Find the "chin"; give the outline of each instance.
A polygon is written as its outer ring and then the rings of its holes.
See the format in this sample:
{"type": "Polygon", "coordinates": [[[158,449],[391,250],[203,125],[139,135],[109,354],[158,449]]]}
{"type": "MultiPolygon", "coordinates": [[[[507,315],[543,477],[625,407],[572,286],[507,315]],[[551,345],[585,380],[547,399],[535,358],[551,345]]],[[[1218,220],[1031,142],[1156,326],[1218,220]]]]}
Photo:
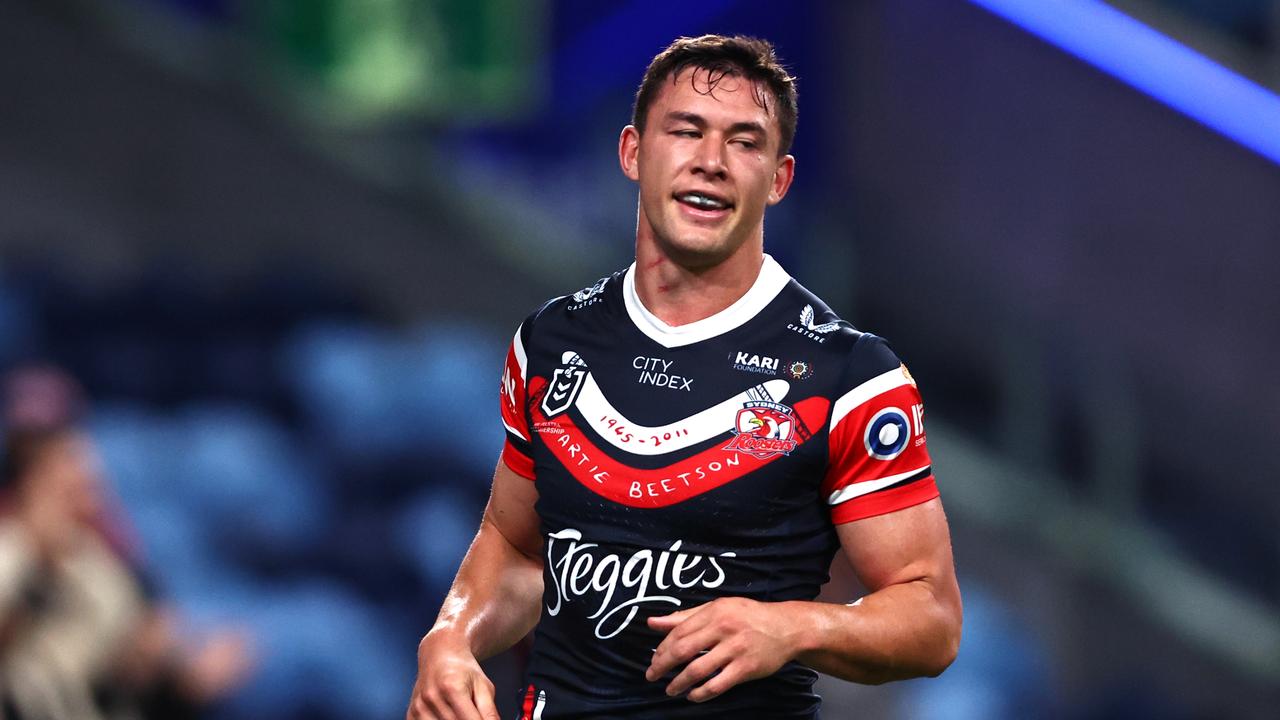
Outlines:
{"type": "Polygon", "coordinates": [[[663,243],[666,254],[674,261],[683,266],[692,268],[709,267],[720,263],[732,255],[733,249],[720,239],[699,239],[687,238],[668,243],[663,243]]]}

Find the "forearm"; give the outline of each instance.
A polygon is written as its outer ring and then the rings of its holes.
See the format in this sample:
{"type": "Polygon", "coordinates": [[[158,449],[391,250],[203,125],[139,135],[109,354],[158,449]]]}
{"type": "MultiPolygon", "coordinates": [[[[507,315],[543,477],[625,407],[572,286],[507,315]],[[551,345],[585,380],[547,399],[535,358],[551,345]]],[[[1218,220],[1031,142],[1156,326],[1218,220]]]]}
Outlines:
{"type": "Polygon", "coordinates": [[[853,682],[875,684],[916,677],[938,675],[954,660],[960,640],[960,616],[959,597],[945,588],[937,588],[929,580],[922,579],[886,586],[851,605],[810,602],[787,603],[797,622],[796,659],[821,672],[853,682]]]}
{"type": "Polygon", "coordinates": [[[533,628],[539,618],[542,589],[542,562],[540,557],[524,553],[505,538],[487,512],[480,529],[460,567],[435,624],[422,642],[440,641],[465,644],[476,658],[483,660],[512,646],[533,628]]]}

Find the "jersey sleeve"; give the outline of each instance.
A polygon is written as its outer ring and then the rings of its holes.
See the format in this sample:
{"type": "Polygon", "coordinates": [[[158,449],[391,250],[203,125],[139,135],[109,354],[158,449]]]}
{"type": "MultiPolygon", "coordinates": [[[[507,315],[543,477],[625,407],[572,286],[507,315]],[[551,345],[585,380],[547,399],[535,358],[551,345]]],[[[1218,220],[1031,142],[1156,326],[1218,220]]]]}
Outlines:
{"type": "Polygon", "coordinates": [[[530,480],[534,479],[534,465],[527,409],[527,357],[525,346],[529,322],[527,319],[516,331],[506,356],[501,382],[501,417],[507,435],[501,457],[503,462],[513,471],[530,480]]]}
{"type": "Polygon", "coordinates": [[[923,403],[915,382],[906,368],[883,340],[873,336],[863,336],[856,345],[845,385],[846,391],[835,400],[829,423],[829,462],[822,489],[829,504],[833,523],[840,524],[892,512],[925,502],[939,496],[926,444],[923,403]]]}

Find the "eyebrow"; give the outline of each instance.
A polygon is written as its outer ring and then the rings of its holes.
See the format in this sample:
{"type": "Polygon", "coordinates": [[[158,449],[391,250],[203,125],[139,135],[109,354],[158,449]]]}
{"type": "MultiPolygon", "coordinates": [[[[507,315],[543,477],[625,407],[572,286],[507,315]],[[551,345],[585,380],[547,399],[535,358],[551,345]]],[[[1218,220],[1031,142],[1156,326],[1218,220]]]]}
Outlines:
{"type": "MultiPolygon", "coordinates": [[[[700,129],[705,129],[708,124],[705,118],[698,114],[685,111],[673,111],[666,114],[667,121],[680,121],[687,122],[700,129]]],[[[753,121],[742,121],[731,124],[728,130],[729,134],[744,132],[756,134],[763,138],[767,136],[767,131],[760,123],[753,121]]]]}

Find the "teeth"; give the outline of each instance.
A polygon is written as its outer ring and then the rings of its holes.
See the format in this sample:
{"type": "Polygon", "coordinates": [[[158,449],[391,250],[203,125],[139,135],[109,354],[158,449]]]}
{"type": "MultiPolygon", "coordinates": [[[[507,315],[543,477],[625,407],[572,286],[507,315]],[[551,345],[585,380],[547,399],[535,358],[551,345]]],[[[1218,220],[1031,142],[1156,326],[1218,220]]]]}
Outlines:
{"type": "Polygon", "coordinates": [[[727,207],[727,204],[699,193],[687,193],[679,196],[679,199],[692,205],[709,209],[722,209],[727,207]]]}

